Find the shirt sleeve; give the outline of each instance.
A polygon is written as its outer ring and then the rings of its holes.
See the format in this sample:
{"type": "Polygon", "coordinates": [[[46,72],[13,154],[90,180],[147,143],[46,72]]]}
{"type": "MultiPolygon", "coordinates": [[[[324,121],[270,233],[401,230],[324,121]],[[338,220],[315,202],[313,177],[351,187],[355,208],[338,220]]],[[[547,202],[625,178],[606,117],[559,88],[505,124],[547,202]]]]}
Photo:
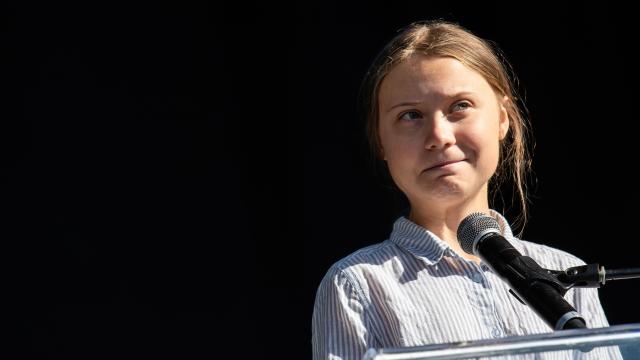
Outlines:
{"type": "Polygon", "coordinates": [[[343,270],[332,268],[323,279],[319,287],[316,297],[312,321],[312,338],[313,360],[320,360],[328,359],[333,360],[361,360],[366,350],[374,345],[372,335],[366,324],[366,306],[357,290],[343,270]]]}
{"type": "Polygon", "coordinates": [[[600,302],[597,288],[575,288],[575,302],[578,311],[585,319],[588,328],[597,328],[610,326],[600,302]]]}
{"type": "MultiPolygon", "coordinates": [[[[595,328],[608,327],[609,324],[600,301],[597,288],[576,288],[574,295],[576,309],[584,318],[586,322],[587,328],[595,328]]],[[[599,347],[589,352],[583,353],[575,357],[581,359],[623,359],[618,346],[610,346],[606,347],[599,347]]]]}

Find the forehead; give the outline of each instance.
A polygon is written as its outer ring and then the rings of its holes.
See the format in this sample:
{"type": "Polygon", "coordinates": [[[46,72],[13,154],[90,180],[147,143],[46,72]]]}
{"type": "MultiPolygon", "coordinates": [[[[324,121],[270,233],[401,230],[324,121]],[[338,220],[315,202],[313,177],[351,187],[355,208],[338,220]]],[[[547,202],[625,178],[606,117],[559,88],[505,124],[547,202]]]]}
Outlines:
{"type": "Polygon", "coordinates": [[[456,59],[448,57],[429,57],[422,55],[414,55],[393,68],[383,80],[380,88],[379,99],[380,107],[392,106],[396,103],[406,101],[427,101],[431,98],[435,99],[444,96],[450,96],[462,92],[471,92],[483,96],[495,96],[491,87],[482,75],[469,68],[456,59]]]}

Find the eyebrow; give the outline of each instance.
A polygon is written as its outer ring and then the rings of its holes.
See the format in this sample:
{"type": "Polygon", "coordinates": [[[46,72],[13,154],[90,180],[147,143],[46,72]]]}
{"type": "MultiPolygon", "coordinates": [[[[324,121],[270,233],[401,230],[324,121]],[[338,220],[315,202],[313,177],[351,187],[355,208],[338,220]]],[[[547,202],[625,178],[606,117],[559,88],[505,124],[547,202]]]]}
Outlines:
{"type": "MultiPolygon", "coordinates": [[[[438,96],[449,98],[453,98],[462,96],[475,95],[476,93],[472,91],[461,91],[461,92],[450,94],[437,93],[438,96]]],[[[395,105],[388,109],[386,112],[387,113],[391,112],[394,109],[398,107],[405,106],[414,106],[423,103],[423,101],[417,101],[415,102],[403,102],[395,105]]]]}

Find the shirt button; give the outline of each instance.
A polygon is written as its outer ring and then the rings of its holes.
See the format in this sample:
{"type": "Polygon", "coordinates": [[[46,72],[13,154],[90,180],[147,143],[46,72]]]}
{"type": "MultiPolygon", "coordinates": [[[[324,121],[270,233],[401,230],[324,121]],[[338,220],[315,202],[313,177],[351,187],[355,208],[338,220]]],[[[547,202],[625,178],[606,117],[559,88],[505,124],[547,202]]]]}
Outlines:
{"type": "Polygon", "coordinates": [[[495,327],[491,330],[491,335],[495,338],[497,338],[501,336],[501,332],[499,328],[495,327]]]}
{"type": "Polygon", "coordinates": [[[476,282],[482,282],[483,278],[481,273],[474,273],[472,276],[473,280],[476,282]]]}

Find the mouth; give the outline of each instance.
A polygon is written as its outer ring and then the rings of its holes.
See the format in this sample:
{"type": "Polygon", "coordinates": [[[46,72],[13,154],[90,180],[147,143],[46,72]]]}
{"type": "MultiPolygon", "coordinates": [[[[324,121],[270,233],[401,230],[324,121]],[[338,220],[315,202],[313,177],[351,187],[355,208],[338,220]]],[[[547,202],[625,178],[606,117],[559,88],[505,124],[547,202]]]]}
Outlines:
{"type": "Polygon", "coordinates": [[[467,159],[464,159],[460,160],[453,160],[442,162],[427,168],[423,171],[436,170],[434,169],[446,168],[454,164],[456,164],[464,161],[467,159]]]}

